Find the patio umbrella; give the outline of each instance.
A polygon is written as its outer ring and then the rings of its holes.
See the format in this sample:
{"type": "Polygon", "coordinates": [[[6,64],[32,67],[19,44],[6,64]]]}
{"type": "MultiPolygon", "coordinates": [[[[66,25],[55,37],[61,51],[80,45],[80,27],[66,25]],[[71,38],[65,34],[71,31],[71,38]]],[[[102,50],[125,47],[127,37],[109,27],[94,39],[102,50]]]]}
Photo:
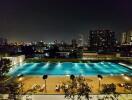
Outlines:
{"type": "Polygon", "coordinates": [[[43,75],[43,79],[45,80],[45,92],[47,92],[46,87],[46,80],[48,77],[48,75],[43,75]]]}
{"type": "Polygon", "coordinates": [[[70,74],[70,79],[73,80],[74,80],[75,76],[72,74],[71,76],[70,74]]]}

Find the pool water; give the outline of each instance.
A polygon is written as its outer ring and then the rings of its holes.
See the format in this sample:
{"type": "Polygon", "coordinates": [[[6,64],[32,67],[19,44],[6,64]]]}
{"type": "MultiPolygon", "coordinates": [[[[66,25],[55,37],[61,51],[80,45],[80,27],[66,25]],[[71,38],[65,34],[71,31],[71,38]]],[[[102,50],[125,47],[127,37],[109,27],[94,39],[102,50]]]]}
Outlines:
{"type": "Polygon", "coordinates": [[[132,75],[132,70],[127,68],[128,67],[125,67],[116,63],[109,62],[105,62],[89,63],[78,63],[66,62],[62,63],[58,62],[59,63],[52,63],[47,62],[43,63],[25,63],[21,65],[18,65],[14,66],[11,70],[10,68],[9,75],[14,75],[14,76],[22,74],[25,75],[45,75],[43,74],[52,75],[70,75],[72,74],[77,75],[94,76],[99,74],[104,75],[118,75],[125,74],[132,75]]]}

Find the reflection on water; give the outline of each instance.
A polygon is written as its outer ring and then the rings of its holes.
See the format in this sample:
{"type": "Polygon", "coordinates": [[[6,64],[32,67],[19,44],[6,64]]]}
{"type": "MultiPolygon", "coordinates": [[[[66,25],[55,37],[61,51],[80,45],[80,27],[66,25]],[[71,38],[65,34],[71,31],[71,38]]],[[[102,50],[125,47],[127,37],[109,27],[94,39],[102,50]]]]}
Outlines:
{"type": "Polygon", "coordinates": [[[15,75],[15,76],[21,73],[23,73],[25,75],[41,75],[45,74],[54,75],[68,75],[72,74],[77,75],[85,75],[85,76],[102,74],[103,75],[120,75],[124,73],[124,74],[128,73],[127,74],[131,75],[132,71],[132,70],[129,69],[125,67],[115,63],[107,62],[90,63],[81,63],[83,62],[77,63],[73,63],[69,62],[59,63],[61,62],[53,63],[47,62],[45,63],[23,63],[25,64],[15,66],[11,69],[10,70],[9,75],[15,75]]]}

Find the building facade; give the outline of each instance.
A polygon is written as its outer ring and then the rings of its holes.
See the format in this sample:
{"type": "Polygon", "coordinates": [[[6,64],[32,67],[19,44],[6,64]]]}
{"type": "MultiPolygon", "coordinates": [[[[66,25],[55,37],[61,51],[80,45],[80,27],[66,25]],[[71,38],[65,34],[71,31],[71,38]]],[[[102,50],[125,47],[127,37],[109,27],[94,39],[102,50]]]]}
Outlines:
{"type": "Polygon", "coordinates": [[[71,44],[73,48],[76,48],[77,47],[77,43],[76,39],[72,39],[71,44]]]}
{"type": "Polygon", "coordinates": [[[7,39],[0,37],[0,45],[7,45],[7,39]]]}
{"type": "Polygon", "coordinates": [[[114,51],[114,47],[116,43],[115,37],[115,33],[113,31],[107,30],[91,30],[90,32],[89,39],[90,49],[97,52],[113,52],[114,51]]]}
{"type": "Polygon", "coordinates": [[[80,34],[79,36],[78,43],[78,47],[83,47],[84,45],[84,38],[83,34],[80,34]]]}
{"type": "Polygon", "coordinates": [[[127,32],[122,33],[121,40],[121,44],[124,45],[132,45],[132,30],[127,32]]]}

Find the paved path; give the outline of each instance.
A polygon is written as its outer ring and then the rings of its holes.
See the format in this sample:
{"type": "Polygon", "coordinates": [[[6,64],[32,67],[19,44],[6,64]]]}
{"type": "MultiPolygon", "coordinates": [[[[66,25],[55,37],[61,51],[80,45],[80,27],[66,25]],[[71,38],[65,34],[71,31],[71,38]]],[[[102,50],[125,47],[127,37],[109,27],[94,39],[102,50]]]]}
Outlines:
{"type": "MultiPolygon", "coordinates": [[[[64,95],[23,95],[21,99],[22,100],[70,100],[72,99],[68,99],[64,98],[64,95]]],[[[88,100],[100,100],[101,99],[102,100],[105,96],[105,100],[132,100],[132,94],[122,94],[117,97],[119,98],[114,98],[113,95],[108,95],[109,98],[106,98],[106,95],[90,95],[91,98],[88,100]],[[109,97],[113,97],[113,99],[111,98],[109,97]]],[[[3,94],[5,95],[0,95],[0,100],[8,100],[8,94],[3,94]]],[[[82,100],[86,100],[83,96],[82,100]]],[[[77,100],[76,97],[75,100],[77,100]]]]}
{"type": "MultiPolygon", "coordinates": [[[[32,95],[28,96],[27,95],[23,96],[22,100],[70,100],[72,99],[68,99],[64,98],[64,95],[32,95]]],[[[132,100],[132,94],[122,94],[117,98],[119,99],[114,98],[113,95],[109,95],[109,97],[110,98],[105,98],[105,100],[132,100]],[[110,97],[113,97],[113,99],[111,98],[110,97]]],[[[90,97],[90,100],[95,100],[104,99],[102,98],[107,96],[106,95],[90,95],[91,99],[90,97]]],[[[82,98],[82,100],[87,100],[84,98],[82,98]]],[[[76,98],[75,100],[77,100],[76,98]]]]}

